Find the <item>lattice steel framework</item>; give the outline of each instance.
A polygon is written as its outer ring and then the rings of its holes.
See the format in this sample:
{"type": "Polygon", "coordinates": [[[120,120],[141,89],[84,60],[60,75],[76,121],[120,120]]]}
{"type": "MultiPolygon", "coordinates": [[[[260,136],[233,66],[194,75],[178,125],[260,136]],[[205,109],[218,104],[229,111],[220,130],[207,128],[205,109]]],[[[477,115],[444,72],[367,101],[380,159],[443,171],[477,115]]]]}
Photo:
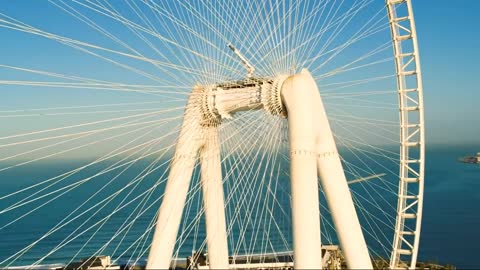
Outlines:
{"type": "Polygon", "coordinates": [[[422,215],[424,180],[424,168],[425,154],[423,92],[417,38],[412,7],[410,0],[387,0],[386,4],[390,21],[397,75],[400,116],[400,141],[401,145],[400,156],[399,191],[398,195],[397,216],[390,266],[392,268],[415,268],[417,259],[422,215]]]}

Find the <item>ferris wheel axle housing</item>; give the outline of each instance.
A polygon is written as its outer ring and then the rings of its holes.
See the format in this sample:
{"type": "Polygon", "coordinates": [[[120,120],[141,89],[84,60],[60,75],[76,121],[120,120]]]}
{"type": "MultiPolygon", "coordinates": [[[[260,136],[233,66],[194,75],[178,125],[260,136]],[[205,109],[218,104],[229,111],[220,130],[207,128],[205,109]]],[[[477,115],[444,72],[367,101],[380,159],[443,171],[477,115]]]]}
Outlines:
{"type": "Polygon", "coordinates": [[[284,82],[288,77],[288,75],[279,75],[273,78],[259,78],[253,77],[238,81],[232,81],[206,86],[196,86],[204,90],[200,92],[199,104],[205,125],[218,125],[222,119],[230,119],[235,112],[246,111],[264,109],[272,115],[278,115],[284,118],[286,117],[286,111],[282,103],[281,96],[281,89],[284,82]]]}

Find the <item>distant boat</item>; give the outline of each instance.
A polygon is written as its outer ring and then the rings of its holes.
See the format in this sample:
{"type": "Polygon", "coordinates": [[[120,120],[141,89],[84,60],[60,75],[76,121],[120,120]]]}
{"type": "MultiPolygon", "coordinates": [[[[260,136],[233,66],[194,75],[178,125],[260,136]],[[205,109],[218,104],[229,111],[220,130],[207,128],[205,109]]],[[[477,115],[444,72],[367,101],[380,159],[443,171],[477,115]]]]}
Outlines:
{"type": "Polygon", "coordinates": [[[480,164],[480,152],[479,152],[474,156],[469,156],[461,158],[460,161],[466,163],[471,163],[480,164]]]}

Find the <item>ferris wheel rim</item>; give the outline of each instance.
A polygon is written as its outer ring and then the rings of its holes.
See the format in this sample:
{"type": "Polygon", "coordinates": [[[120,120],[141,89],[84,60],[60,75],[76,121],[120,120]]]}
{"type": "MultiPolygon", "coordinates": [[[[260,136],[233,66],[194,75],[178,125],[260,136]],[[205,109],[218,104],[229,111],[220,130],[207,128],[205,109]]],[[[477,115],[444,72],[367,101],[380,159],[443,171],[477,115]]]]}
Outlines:
{"type": "Polygon", "coordinates": [[[422,218],[423,210],[424,176],[425,152],[423,89],[417,36],[411,0],[386,0],[386,4],[392,36],[392,42],[394,50],[399,101],[400,121],[400,165],[397,213],[392,253],[390,260],[390,268],[407,267],[415,270],[418,254],[422,218]],[[418,183],[418,191],[414,198],[407,194],[407,186],[411,183],[418,183]],[[413,231],[405,229],[405,220],[415,218],[415,227],[413,231]],[[416,89],[409,88],[406,84],[407,77],[413,77],[416,82],[416,89]],[[402,5],[407,12],[406,16],[399,17],[396,9],[402,5]],[[415,159],[411,159],[411,150],[416,148],[419,152],[415,159]],[[412,121],[412,117],[408,117],[411,112],[418,112],[418,116],[412,121]],[[415,214],[407,213],[409,209],[416,207],[415,214]],[[405,46],[405,41],[412,41],[411,47],[405,46]],[[418,167],[412,168],[409,163],[418,163],[418,167]],[[401,256],[408,256],[410,260],[402,260],[401,256]],[[413,239],[406,239],[406,235],[413,235],[413,239]],[[410,92],[416,92],[416,96],[411,97],[410,92]],[[416,107],[409,106],[412,100],[416,107]],[[411,67],[410,62],[414,62],[414,68],[411,67]],[[412,180],[411,173],[416,176],[412,180]],[[401,24],[406,20],[408,24],[401,24]],[[401,31],[408,33],[402,35],[401,31]]]}

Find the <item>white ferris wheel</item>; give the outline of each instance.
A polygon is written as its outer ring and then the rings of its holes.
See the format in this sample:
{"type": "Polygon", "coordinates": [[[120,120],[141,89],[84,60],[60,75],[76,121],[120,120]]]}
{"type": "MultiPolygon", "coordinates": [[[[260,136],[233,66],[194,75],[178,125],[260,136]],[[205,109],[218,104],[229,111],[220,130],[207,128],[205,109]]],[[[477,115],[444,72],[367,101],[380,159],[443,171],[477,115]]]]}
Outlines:
{"type": "Polygon", "coordinates": [[[49,0],[0,4],[0,33],[6,43],[0,59],[0,236],[0,267],[36,267],[54,263],[69,264],[82,258],[108,254],[114,263],[146,263],[147,268],[180,267],[188,255],[190,264],[199,262],[201,254],[207,254],[208,265],[211,269],[270,267],[320,268],[329,266],[334,259],[328,249],[336,246],[339,251],[338,268],[344,263],[348,268],[415,268],[418,254],[422,213],[424,173],[424,126],[421,69],[411,0],[344,0],[170,1],[49,0]]]}

